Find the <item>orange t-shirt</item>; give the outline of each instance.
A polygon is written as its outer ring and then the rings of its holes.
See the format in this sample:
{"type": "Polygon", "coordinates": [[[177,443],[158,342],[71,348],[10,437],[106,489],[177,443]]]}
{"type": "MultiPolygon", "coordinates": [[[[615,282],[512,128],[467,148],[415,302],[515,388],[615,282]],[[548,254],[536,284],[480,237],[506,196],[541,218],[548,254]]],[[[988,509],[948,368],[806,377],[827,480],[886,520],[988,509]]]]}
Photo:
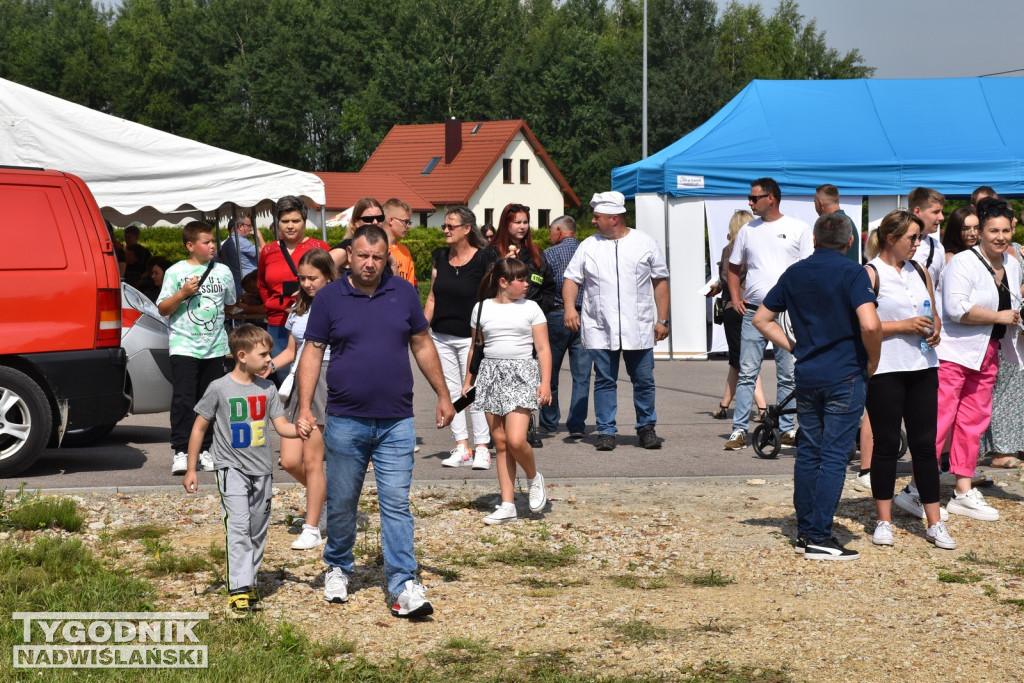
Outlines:
{"type": "Polygon", "coordinates": [[[418,285],[415,275],[415,265],[410,252],[408,248],[401,244],[397,243],[389,247],[391,255],[393,256],[397,269],[397,274],[410,283],[415,287],[418,285]]]}

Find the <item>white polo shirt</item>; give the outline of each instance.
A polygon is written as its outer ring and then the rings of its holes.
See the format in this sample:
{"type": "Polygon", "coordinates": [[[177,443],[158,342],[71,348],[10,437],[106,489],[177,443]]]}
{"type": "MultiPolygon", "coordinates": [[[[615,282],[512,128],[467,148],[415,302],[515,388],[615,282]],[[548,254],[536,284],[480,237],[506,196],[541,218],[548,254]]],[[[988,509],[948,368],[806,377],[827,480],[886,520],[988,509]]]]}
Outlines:
{"type": "Polygon", "coordinates": [[[656,242],[649,236],[631,228],[623,238],[611,239],[595,234],[582,242],[565,270],[564,277],[580,286],[583,292],[583,301],[581,314],[581,335],[583,346],[588,349],[619,350],[638,350],[654,348],[654,326],[657,312],[652,279],[669,278],[667,263],[656,242]]]}
{"type": "Polygon", "coordinates": [[[741,228],[733,242],[734,246],[728,262],[735,265],[747,264],[744,298],[754,307],[759,306],[770,289],[775,286],[780,275],[791,265],[813,254],[813,232],[805,222],[785,215],[774,221],[768,222],[759,217],[741,228]]]}

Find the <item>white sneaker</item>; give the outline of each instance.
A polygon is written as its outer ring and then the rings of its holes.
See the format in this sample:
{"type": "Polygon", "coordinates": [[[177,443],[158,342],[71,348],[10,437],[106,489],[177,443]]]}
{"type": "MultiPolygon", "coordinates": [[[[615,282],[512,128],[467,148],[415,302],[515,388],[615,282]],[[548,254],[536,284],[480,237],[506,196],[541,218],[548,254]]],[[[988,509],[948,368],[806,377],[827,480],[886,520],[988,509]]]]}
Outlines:
{"type": "MultiPolygon", "coordinates": [[[[894,504],[910,514],[920,519],[926,519],[926,515],[917,490],[913,489],[908,485],[894,497],[893,502],[894,504]]],[[[944,522],[948,520],[948,511],[940,506],[940,521],[944,522]]]]}
{"type": "Polygon", "coordinates": [[[511,523],[517,521],[517,513],[514,503],[502,503],[496,507],[495,511],[484,518],[483,522],[488,525],[497,525],[511,523]]]}
{"type": "Polygon", "coordinates": [[[200,453],[197,464],[197,471],[214,471],[214,464],[212,456],[210,452],[205,450],[200,453]]]}
{"type": "Polygon", "coordinates": [[[871,493],[871,485],[870,472],[857,476],[853,481],[853,488],[857,491],[871,493]]]}
{"type": "Polygon", "coordinates": [[[330,603],[343,603],[348,601],[348,591],[349,577],[345,575],[339,567],[329,567],[325,575],[324,599],[330,603]]]}
{"type": "Polygon", "coordinates": [[[964,515],[982,521],[997,521],[999,517],[999,512],[987,503],[980,491],[972,487],[966,494],[955,494],[946,507],[949,513],[964,515]]]}
{"type": "Polygon", "coordinates": [[[547,502],[545,486],[545,481],[543,475],[538,471],[532,481],[529,488],[529,506],[531,511],[536,513],[542,511],[547,502]]]}
{"type": "Polygon", "coordinates": [[[291,549],[296,550],[306,550],[318,547],[324,543],[318,528],[309,525],[303,524],[302,531],[298,538],[291,544],[291,549]]]}
{"type": "Polygon", "coordinates": [[[490,452],[486,445],[478,445],[475,449],[471,467],[475,470],[486,470],[490,469],[491,461],[491,457],[490,452]]]}
{"type": "Polygon", "coordinates": [[[956,549],[957,545],[948,532],[946,526],[943,522],[939,522],[927,529],[926,536],[927,540],[939,548],[951,550],[956,549]]]}
{"type": "Polygon", "coordinates": [[[872,541],[874,545],[887,546],[894,546],[893,528],[890,522],[879,520],[877,523],[876,528],[873,534],[872,541]]]}
{"type": "Polygon", "coordinates": [[[407,580],[404,589],[395,598],[391,608],[392,615],[398,617],[416,618],[425,617],[433,613],[433,606],[425,597],[426,588],[416,580],[407,580]]]}
{"type": "Polygon", "coordinates": [[[186,452],[177,452],[174,456],[171,471],[172,475],[176,475],[185,474],[187,471],[187,461],[188,457],[186,452]]]}
{"type": "Polygon", "coordinates": [[[469,466],[473,464],[473,455],[465,445],[461,444],[457,444],[457,446],[450,451],[450,457],[442,461],[442,466],[447,467],[452,467],[469,466]]]}

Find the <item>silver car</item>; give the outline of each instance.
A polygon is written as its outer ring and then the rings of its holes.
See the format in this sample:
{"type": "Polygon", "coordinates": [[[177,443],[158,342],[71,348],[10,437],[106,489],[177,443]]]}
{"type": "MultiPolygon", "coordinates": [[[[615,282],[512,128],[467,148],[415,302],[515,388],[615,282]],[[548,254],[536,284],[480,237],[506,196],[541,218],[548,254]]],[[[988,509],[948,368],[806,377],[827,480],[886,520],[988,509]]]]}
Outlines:
{"type": "MultiPolygon", "coordinates": [[[[125,349],[128,361],[125,391],[131,399],[129,414],[144,414],[166,412],[170,409],[172,391],[169,355],[169,327],[154,303],[132,286],[122,283],[122,315],[121,346],[125,349]]],[[[61,446],[78,447],[93,444],[109,434],[116,424],[94,426],[90,429],[67,432],[61,446]]]]}

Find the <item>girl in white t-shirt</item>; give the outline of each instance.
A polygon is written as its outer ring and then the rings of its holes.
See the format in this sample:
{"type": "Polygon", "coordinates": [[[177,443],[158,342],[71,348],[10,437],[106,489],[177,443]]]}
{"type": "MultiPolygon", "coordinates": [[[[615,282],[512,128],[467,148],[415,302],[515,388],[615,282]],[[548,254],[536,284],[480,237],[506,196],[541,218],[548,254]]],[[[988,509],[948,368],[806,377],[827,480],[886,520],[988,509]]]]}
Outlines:
{"type": "MultiPolygon", "coordinates": [[[[322,433],[325,425],[327,388],[326,383],[326,371],[330,356],[329,347],[324,353],[321,371],[311,407],[317,426],[307,440],[283,439],[281,446],[281,466],[306,488],[306,513],[300,537],[291,544],[291,549],[306,550],[323,544],[319,526],[326,495],[326,484],[323,466],[325,449],[322,433]]],[[[304,253],[296,267],[300,288],[285,325],[290,334],[286,348],[272,360],[272,367],[281,367],[291,363],[298,364],[311,305],[315,294],[337,277],[337,270],[333,259],[327,251],[316,247],[304,253]]],[[[285,406],[286,414],[293,423],[298,411],[297,389],[294,385],[285,406]]],[[[293,365],[291,379],[295,379],[293,365]]]]}
{"type": "MultiPolygon", "coordinates": [[[[501,524],[517,521],[517,514],[514,502],[514,481],[518,464],[528,477],[530,511],[540,512],[547,502],[543,477],[536,469],[533,450],[527,439],[531,411],[551,401],[550,379],[551,360],[545,315],[537,304],[524,298],[529,286],[529,270],[525,264],[511,257],[495,261],[483,277],[470,321],[474,336],[481,335],[485,346],[477,378],[468,369],[463,389],[463,396],[476,384],[476,406],[485,412],[497,453],[497,469],[502,502],[493,513],[484,518],[484,524],[501,524]]],[[[475,347],[471,346],[467,367],[471,366],[475,347]]]]}

